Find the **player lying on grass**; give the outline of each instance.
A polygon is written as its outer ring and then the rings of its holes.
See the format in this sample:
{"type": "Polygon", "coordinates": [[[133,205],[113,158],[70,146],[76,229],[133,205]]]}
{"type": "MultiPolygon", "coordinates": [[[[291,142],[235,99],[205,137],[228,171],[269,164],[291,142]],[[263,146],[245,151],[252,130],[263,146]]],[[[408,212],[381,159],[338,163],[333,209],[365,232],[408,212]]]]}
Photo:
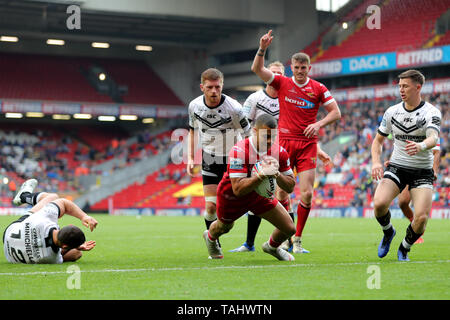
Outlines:
{"type": "Polygon", "coordinates": [[[239,142],[230,150],[227,170],[218,187],[217,198],[217,220],[211,224],[209,230],[205,230],[203,234],[210,258],[215,259],[223,259],[223,254],[217,240],[221,235],[230,231],[234,225],[234,221],[249,211],[273,224],[275,228],[269,240],[262,245],[262,250],[280,260],[291,261],[295,260],[291,254],[280,248],[281,244],[295,233],[295,227],[294,223],[286,210],[273,195],[265,197],[255,192],[256,188],[268,178],[276,178],[276,184],[288,193],[292,192],[295,185],[295,180],[289,164],[289,156],[285,149],[275,143],[277,128],[277,119],[267,114],[257,117],[255,125],[252,130],[252,136],[239,142]],[[252,174],[253,168],[258,161],[262,165],[257,174],[252,174]]]}
{"type": "Polygon", "coordinates": [[[82,230],[72,224],[59,229],[58,219],[67,214],[81,220],[83,225],[93,231],[99,223],[80,209],[76,204],[69,200],[60,197],[54,193],[33,193],[34,189],[38,183],[36,179],[29,179],[21,186],[12,203],[18,206],[25,203],[33,205],[29,212],[9,225],[3,234],[4,252],[6,258],[10,263],[43,264],[57,264],[69,261],[75,261],[81,258],[83,251],[89,251],[95,247],[95,241],[85,241],[85,236],[82,230]]]}

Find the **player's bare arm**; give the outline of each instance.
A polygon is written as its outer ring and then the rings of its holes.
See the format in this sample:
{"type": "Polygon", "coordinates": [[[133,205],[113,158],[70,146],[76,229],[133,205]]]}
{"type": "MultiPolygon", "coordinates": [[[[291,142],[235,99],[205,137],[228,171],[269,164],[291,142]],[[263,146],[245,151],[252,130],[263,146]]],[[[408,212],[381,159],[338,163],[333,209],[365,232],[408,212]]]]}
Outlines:
{"type": "Polygon", "coordinates": [[[277,179],[279,178],[280,174],[278,170],[278,163],[274,164],[273,162],[264,160],[262,163],[262,170],[257,173],[257,174],[250,177],[242,178],[230,178],[231,183],[234,194],[238,197],[243,196],[249,193],[255,189],[261,182],[263,180],[267,177],[273,177],[277,179]]]}
{"type": "Polygon", "coordinates": [[[195,168],[194,159],[194,131],[191,127],[191,129],[189,129],[188,142],[188,155],[187,172],[192,178],[194,175],[194,166],[195,168]]]}
{"type": "Polygon", "coordinates": [[[88,215],[80,208],[73,202],[63,198],[60,198],[53,201],[60,209],[60,214],[59,219],[65,214],[72,216],[79,219],[85,227],[89,228],[92,232],[95,229],[98,223],[94,218],[88,215]]]}
{"type": "Polygon", "coordinates": [[[231,183],[233,191],[234,194],[238,197],[240,197],[250,193],[251,192],[261,183],[262,179],[258,178],[259,177],[255,175],[247,178],[230,178],[231,183]]]}
{"type": "Polygon", "coordinates": [[[308,125],[304,131],[305,136],[309,138],[313,137],[318,135],[320,128],[321,128],[330,124],[340,119],[341,117],[341,113],[339,108],[337,102],[334,101],[328,104],[329,105],[324,106],[328,113],[327,114],[324,118],[312,124],[308,125]]]}
{"type": "Polygon", "coordinates": [[[287,175],[281,174],[277,177],[276,181],[278,186],[286,192],[288,193],[292,193],[294,191],[295,183],[295,179],[293,175],[287,175]]]}
{"type": "Polygon", "coordinates": [[[265,82],[270,81],[273,77],[273,72],[264,66],[264,56],[268,47],[269,47],[273,39],[272,30],[270,30],[260,38],[260,45],[257,53],[255,56],[251,69],[258,77],[265,82]]]}
{"type": "Polygon", "coordinates": [[[382,148],[385,137],[377,133],[374,139],[371,147],[372,169],[372,178],[375,180],[380,180],[383,176],[383,167],[381,162],[381,158],[382,148]]]}
{"type": "Polygon", "coordinates": [[[65,249],[61,249],[61,254],[63,257],[63,261],[66,262],[72,262],[77,260],[81,258],[82,256],[82,251],[89,251],[93,249],[96,245],[96,241],[90,240],[81,245],[77,248],[74,248],[69,250],[65,249]]]}
{"type": "Polygon", "coordinates": [[[79,260],[82,256],[82,252],[76,249],[72,249],[65,252],[61,252],[61,253],[63,257],[63,262],[73,262],[79,260]]]}
{"type": "Polygon", "coordinates": [[[435,129],[430,128],[426,130],[426,139],[419,143],[414,142],[412,141],[406,140],[407,142],[405,149],[408,155],[412,156],[424,150],[427,150],[432,148],[436,146],[437,143],[439,138],[438,133],[435,129]]]}

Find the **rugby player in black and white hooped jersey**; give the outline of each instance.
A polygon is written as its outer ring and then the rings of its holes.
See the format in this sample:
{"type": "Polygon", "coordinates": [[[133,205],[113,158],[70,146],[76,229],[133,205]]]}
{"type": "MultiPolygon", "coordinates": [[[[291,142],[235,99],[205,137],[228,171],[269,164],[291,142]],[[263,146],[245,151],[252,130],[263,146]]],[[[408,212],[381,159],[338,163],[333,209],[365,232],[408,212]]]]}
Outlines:
{"type": "Polygon", "coordinates": [[[400,244],[397,255],[399,261],[409,261],[408,253],[415,242],[424,233],[431,208],[432,202],[434,174],[433,169],[433,154],[432,149],[438,144],[441,120],[441,112],[433,105],[422,100],[420,92],[425,81],[423,74],[416,70],[407,70],[399,75],[399,89],[402,102],[391,107],[386,110],[371,148],[372,158],[372,176],[374,180],[382,179],[375,191],[374,200],[374,212],[377,220],[383,229],[384,235],[378,248],[378,254],[380,258],[386,256],[396,232],[390,221],[390,214],[389,207],[393,199],[398,196],[407,184],[410,190],[412,202],[414,206],[414,219],[407,228],[405,237],[400,244]],[[380,158],[385,137],[391,133],[394,137],[394,149],[386,169],[383,174],[383,167],[380,158]]]}
{"type": "Polygon", "coordinates": [[[224,78],[222,72],[214,68],[209,68],[202,73],[201,78],[200,88],[203,94],[190,102],[189,107],[188,163],[187,166],[187,173],[194,177],[195,158],[195,135],[197,130],[200,136],[200,143],[202,151],[202,171],[203,188],[205,199],[205,223],[208,230],[212,222],[217,219],[216,208],[217,187],[227,169],[227,156],[229,151],[239,139],[250,134],[250,125],[243,111],[242,105],[234,99],[222,93],[224,78]]]}
{"type": "Polygon", "coordinates": [[[24,182],[13,200],[13,204],[17,206],[27,203],[34,206],[27,213],[9,225],[3,233],[3,243],[5,258],[11,263],[40,264],[57,264],[79,260],[83,251],[90,251],[96,246],[96,241],[85,241],[85,236],[82,230],[71,224],[60,229],[58,221],[65,213],[81,220],[83,225],[93,231],[99,223],[84,212],[74,203],[68,199],[60,198],[57,194],[42,192],[33,193],[34,189],[38,183],[36,179],[29,179],[24,182]]]}

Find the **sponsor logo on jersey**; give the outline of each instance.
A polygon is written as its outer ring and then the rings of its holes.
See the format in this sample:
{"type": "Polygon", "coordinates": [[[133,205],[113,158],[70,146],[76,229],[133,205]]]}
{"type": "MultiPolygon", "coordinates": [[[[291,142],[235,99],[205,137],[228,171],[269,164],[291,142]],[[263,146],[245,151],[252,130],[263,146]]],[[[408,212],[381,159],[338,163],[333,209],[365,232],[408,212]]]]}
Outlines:
{"type": "Polygon", "coordinates": [[[305,92],[305,94],[309,96],[311,98],[315,98],[315,94],[312,92],[305,92]]]}
{"type": "Polygon", "coordinates": [[[242,170],[244,166],[244,162],[243,159],[237,158],[230,158],[229,161],[230,165],[230,169],[235,170],[242,170]]]}
{"type": "Polygon", "coordinates": [[[26,255],[27,255],[30,262],[31,263],[35,263],[34,259],[33,258],[33,253],[31,241],[31,230],[30,223],[25,223],[25,232],[24,237],[25,249],[26,255]]]}
{"type": "Polygon", "coordinates": [[[433,116],[431,122],[432,124],[437,126],[440,127],[441,123],[441,119],[439,117],[435,116],[433,116]]]}
{"type": "Polygon", "coordinates": [[[416,142],[423,142],[421,141],[425,140],[426,136],[422,136],[406,135],[401,135],[397,134],[399,135],[394,135],[394,138],[401,141],[407,141],[405,140],[416,142]]]}
{"type": "Polygon", "coordinates": [[[285,101],[295,105],[296,107],[304,109],[311,109],[315,107],[315,104],[307,100],[297,97],[297,99],[293,99],[286,96],[285,97],[285,101]]]}

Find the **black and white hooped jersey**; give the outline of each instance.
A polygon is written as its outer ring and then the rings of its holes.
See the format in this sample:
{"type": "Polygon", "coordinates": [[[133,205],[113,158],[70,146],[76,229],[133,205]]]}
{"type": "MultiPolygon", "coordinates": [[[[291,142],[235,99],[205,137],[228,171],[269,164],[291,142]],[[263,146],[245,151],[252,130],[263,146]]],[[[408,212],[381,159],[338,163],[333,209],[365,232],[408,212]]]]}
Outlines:
{"type": "Polygon", "coordinates": [[[200,136],[201,146],[204,152],[217,156],[227,156],[229,150],[233,147],[236,142],[242,138],[240,134],[249,135],[251,129],[248,120],[244,114],[243,109],[240,103],[234,99],[223,94],[219,105],[215,107],[211,107],[207,106],[203,94],[189,103],[189,128],[194,130],[198,129],[200,136]]]}
{"type": "Polygon", "coordinates": [[[53,264],[58,264],[63,263],[63,258],[61,254],[61,249],[54,244],[52,236],[54,230],[60,230],[57,223],[59,215],[59,207],[53,203],[49,203],[37,212],[33,213],[27,218],[21,222],[14,223],[6,229],[4,244],[4,251],[6,259],[12,263],[40,264],[44,263],[53,264]]]}
{"type": "Polygon", "coordinates": [[[251,94],[246,100],[243,105],[244,113],[249,120],[253,121],[261,115],[266,113],[272,116],[278,120],[279,116],[279,105],[278,98],[274,98],[270,97],[264,89],[262,89],[251,94]]]}
{"type": "Polygon", "coordinates": [[[429,103],[422,101],[415,109],[411,110],[406,109],[403,102],[390,107],[385,112],[381,123],[377,132],[385,137],[392,133],[394,141],[394,147],[390,162],[401,167],[412,168],[431,169],[433,165],[433,154],[432,149],[424,150],[412,156],[408,155],[405,150],[407,144],[407,140],[419,143],[426,139],[426,130],[430,128],[436,130],[439,134],[441,123],[441,112],[436,107],[429,103]]]}

